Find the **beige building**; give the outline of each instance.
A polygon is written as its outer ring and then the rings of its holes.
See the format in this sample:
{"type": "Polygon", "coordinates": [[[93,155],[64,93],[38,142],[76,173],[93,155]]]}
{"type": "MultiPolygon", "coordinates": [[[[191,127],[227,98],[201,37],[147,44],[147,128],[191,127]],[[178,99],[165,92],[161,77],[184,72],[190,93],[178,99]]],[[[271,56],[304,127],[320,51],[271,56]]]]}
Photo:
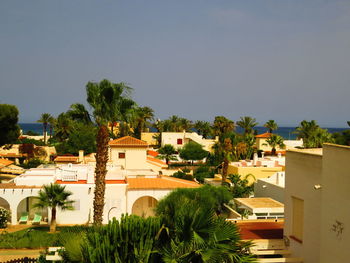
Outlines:
{"type": "Polygon", "coordinates": [[[158,140],[157,142],[156,136],[159,136],[159,133],[157,132],[142,132],[141,135],[141,140],[147,142],[149,146],[154,146],[158,145],[158,140]]]}
{"type": "Polygon", "coordinates": [[[161,137],[161,146],[168,144],[172,145],[176,149],[180,149],[186,144],[191,141],[193,141],[197,143],[202,145],[204,150],[208,151],[212,151],[212,148],[214,144],[218,141],[218,137],[214,139],[206,139],[194,132],[187,132],[183,131],[185,132],[162,132],[161,137]]]}
{"type": "Polygon", "coordinates": [[[251,174],[256,178],[249,177],[248,179],[251,184],[257,180],[261,178],[267,178],[273,175],[277,172],[281,172],[284,171],[285,163],[285,158],[281,156],[279,157],[274,157],[270,157],[258,158],[257,157],[252,160],[241,160],[238,162],[231,162],[228,167],[228,174],[238,174],[242,176],[240,177],[244,177],[247,175],[251,174]]]}
{"type": "Polygon", "coordinates": [[[350,242],[350,235],[348,231],[350,224],[350,213],[349,209],[350,197],[350,193],[349,189],[350,183],[350,147],[328,144],[324,144],[323,149],[309,149],[288,151],[286,160],[285,203],[285,218],[284,235],[289,238],[291,250],[294,256],[302,257],[305,263],[349,262],[350,254],[349,246],[350,242]]]}
{"type": "MultiPolygon", "coordinates": [[[[266,141],[266,140],[271,137],[272,133],[271,133],[265,132],[267,133],[260,134],[255,136],[257,150],[261,150],[265,152],[269,152],[272,150],[271,145],[270,147],[266,141]]],[[[284,152],[285,150],[294,149],[294,148],[303,146],[303,141],[301,140],[284,140],[285,148],[281,149],[281,148],[277,146],[276,149],[279,152],[284,152]]]]}

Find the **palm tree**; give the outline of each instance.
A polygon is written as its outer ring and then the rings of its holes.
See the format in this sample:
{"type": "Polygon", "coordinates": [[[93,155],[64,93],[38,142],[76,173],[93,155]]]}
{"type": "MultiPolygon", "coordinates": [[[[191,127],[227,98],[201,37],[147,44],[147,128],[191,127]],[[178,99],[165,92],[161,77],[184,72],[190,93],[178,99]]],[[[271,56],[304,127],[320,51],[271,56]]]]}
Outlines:
{"type": "Polygon", "coordinates": [[[55,122],[55,127],[54,125],[55,131],[55,137],[61,142],[66,140],[72,132],[73,131],[73,127],[71,118],[65,113],[61,113],[57,118],[55,122]]]}
{"type": "Polygon", "coordinates": [[[69,110],[67,111],[68,117],[69,115],[71,119],[81,122],[85,124],[91,124],[92,122],[90,115],[88,111],[83,104],[77,103],[71,105],[69,110]]]}
{"type": "Polygon", "coordinates": [[[283,138],[281,136],[274,134],[272,134],[267,140],[266,138],[266,143],[272,148],[271,153],[271,155],[276,155],[276,148],[277,146],[282,149],[286,147],[285,146],[283,138]]]}
{"type": "Polygon", "coordinates": [[[264,125],[264,127],[266,127],[268,129],[269,133],[273,133],[273,131],[278,129],[278,127],[277,123],[273,120],[271,120],[267,121],[264,125]]]}
{"type": "Polygon", "coordinates": [[[305,148],[311,148],[316,147],[315,138],[317,131],[320,127],[318,125],[315,120],[309,121],[303,120],[300,124],[296,129],[297,138],[299,139],[303,139],[303,144],[305,148]]]}
{"type": "Polygon", "coordinates": [[[204,138],[208,138],[212,133],[212,127],[210,123],[211,122],[203,121],[196,121],[194,125],[194,128],[197,130],[198,134],[202,135],[204,138]]]}
{"type": "Polygon", "coordinates": [[[227,136],[233,132],[235,128],[235,125],[233,121],[226,118],[227,117],[221,116],[216,116],[214,122],[213,127],[213,131],[214,135],[219,136],[219,140],[222,142],[223,142],[226,136],[227,136]]]}
{"type": "Polygon", "coordinates": [[[252,134],[253,132],[253,128],[259,124],[256,121],[256,119],[249,116],[243,116],[245,117],[240,117],[240,120],[236,122],[238,126],[244,129],[244,134],[252,134]]]}
{"type": "Polygon", "coordinates": [[[107,172],[108,150],[109,134],[107,126],[108,122],[120,121],[126,119],[126,115],[132,108],[135,104],[129,97],[131,88],[122,83],[113,83],[105,79],[98,83],[94,82],[88,82],[86,86],[87,96],[87,101],[93,109],[93,115],[98,127],[98,133],[96,138],[97,152],[95,157],[96,159],[95,178],[94,207],[94,225],[101,225],[103,218],[104,201],[105,191],[105,177],[107,172]]]}
{"type": "Polygon", "coordinates": [[[53,129],[56,124],[56,120],[52,115],[49,119],[49,134],[50,138],[49,136],[50,140],[52,138],[53,130],[53,129]]]}
{"type": "Polygon", "coordinates": [[[350,121],[347,121],[348,126],[350,126],[350,121]]]}
{"type": "Polygon", "coordinates": [[[145,107],[137,107],[134,113],[134,133],[137,138],[141,139],[141,133],[145,131],[146,127],[150,125],[150,122],[148,121],[152,121],[154,118],[154,111],[149,107],[145,106],[145,107]]]}
{"type": "Polygon", "coordinates": [[[232,160],[232,152],[233,148],[231,139],[230,138],[226,138],[224,141],[223,148],[223,154],[224,160],[223,158],[222,176],[222,185],[225,185],[226,183],[226,182],[228,171],[229,162],[232,160]]]}
{"type": "Polygon", "coordinates": [[[173,115],[168,119],[169,121],[170,130],[169,131],[175,132],[179,132],[181,131],[181,127],[179,127],[180,119],[181,118],[176,115],[173,115]]]}
{"type": "Polygon", "coordinates": [[[169,144],[167,144],[162,147],[158,149],[158,151],[159,155],[155,158],[161,159],[165,159],[166,160],[166,164],[168,165],[170,160],[177,160],[176,155],[175,157],[176,152],[175,148],[171,145],[169,144]]]}
{"type": "Polygon", "coordinates": [[[64,211],[65,210],[73,210],[72,205],[75,201],[67,199],[73,194],[70,192],[65,190],[65,186],[62,186],[58,184],[51,184],[49,185],[44,185],[42,190],[39,191],[38,196],[38,202],[33,205],[34,207],[39,208],[51,208],[51,213],[50,232],[56,232],[56,219],[57,207],[64,211]]]}
{"type": "Polygon", "coordinates": [[[193,126],[193,125],[192,121],[185,118],[180,118],[178,122],[178,128],[179,130],[177,131],[190,131],[190,130],[193,126]]]}
{"type": "Polygon", "coordinates": [[[42,123],[43,125],[44,142],[46,145],[46,137],[47,127],[49,122],[52,117],[49,113],[43,113],[40,118],[37,122],[42,123]]]}

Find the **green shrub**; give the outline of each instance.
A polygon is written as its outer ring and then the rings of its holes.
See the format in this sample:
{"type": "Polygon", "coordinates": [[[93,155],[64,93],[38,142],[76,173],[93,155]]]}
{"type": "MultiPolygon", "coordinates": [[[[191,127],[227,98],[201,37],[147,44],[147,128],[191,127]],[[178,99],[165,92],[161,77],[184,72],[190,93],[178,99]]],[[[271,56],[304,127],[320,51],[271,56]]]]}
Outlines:
{"type": "Polygon", "coordinates": [[[10,217],[10,213],[7,209],[0,207],[0,228],[5,228],[7,227],[7,223],[10,217]]]}
{"type": "Polygon", "coordinates": [[[193,176],[190,174],[188,174],[184,171],[177,171],[179,172],[175,172],[172,176],[173,177],[186,180],[193,181],[193,176]]]}

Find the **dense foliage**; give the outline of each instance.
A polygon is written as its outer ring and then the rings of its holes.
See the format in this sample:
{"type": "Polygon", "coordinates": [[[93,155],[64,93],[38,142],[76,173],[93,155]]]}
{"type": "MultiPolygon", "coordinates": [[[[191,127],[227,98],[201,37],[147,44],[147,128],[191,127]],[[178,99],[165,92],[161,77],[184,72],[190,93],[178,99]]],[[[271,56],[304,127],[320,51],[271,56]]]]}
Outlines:
{"type": "Polygon", "coordinates": [[[187,143],[186,143],[182,149],[180,151],[180,158],[188,161],[188,160],[194,161],[202,160],[208,156],[208,152],[207,151],[203,149],[203,146],[195,142],[191,141],[187,143]]]}
{"type": "Polygon", "coordinates": [[[16,142],[20,134],[20,130],[18,124],[18,115],[19,113],[17,107],[13,105],[5,104],[0,104],[0,135],[1,133],[0,140],[0,146],[7,144],[11,144],[16,142]]]}
{"type": "Polygon", "coordinates": [[[309,121],[303,120],[300,124],[296,129],[296,131],[298,139],[303,139],[303,144],[304,148],[321,148],[323,143],[329,143],[334,142],[334,140],[332,136],[327,130],[320,128],[316,121],[315,120],[309,121]]]}
{"type": "Polygon", "coordinates": [[[4,208],[0,207],[0,228],[5,228],[7,227],[7,223],[9,219],[10,215],[10,214],[9,210],[8,210],[4,208]]]}
{"type": "Polygon", "coordinates": [[[169,144],[167,144],[162,147],[158,149],[158,151],[159,155],[155,158],[161,159],[165,159],[166,160],[166,164],[169,164],[169,161],[173,161],[177,160],[177,157],[175,156],[177,152],[173,146],[169,144]]]}

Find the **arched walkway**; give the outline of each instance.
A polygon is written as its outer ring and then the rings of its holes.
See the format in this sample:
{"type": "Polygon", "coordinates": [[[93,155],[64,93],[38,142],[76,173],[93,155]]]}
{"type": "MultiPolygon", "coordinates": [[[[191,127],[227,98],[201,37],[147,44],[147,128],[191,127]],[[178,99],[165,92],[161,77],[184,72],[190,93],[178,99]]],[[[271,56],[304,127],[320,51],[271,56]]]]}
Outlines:
{"type": "Polygon", "coordinates": [[[145,196],[138,198],[134,203],[132,207],[132,214],[144,217],[154,216],[155,215],[154,210],[158,202],[154,197],[148,196],[145,196]]]}
{"type": "Polygon", "coordinates": [[[42,221],[48,217],[48,209],[46,208],[42,209],[38,208],[34,208],[34,204],[37,202],[38,198],[37,197],[29,196],[31,197],[27,197],[20,201],[17,207],[17,219],[19,220],[23,214],[28,214],[28,220],[31,221],[34,217],[36,213],[41,215],[42,217],[42,221]]]}
{"type": "Polygon", "coordinates": [[[8,210],[10,210],[10,206],[8,202],[8,201],[3,198],[0,197],[0,207],[4,208],[8,210]]]}

